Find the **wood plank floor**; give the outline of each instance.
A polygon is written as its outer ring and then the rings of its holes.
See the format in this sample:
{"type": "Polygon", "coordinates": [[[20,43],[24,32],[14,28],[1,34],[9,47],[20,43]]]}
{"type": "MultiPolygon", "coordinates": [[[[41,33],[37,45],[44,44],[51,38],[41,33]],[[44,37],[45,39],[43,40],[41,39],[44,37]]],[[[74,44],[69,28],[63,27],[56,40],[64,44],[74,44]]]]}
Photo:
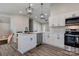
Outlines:
{"type": "Polygon", "coordinates": [[[35,48],[31,50],[26,53],[22,54],[24,55],[21,54],[10,46],[11,45],[6,44],[4,45],[0,45],[0,56],[78,56],[79,54],[74,53],[72,52],[66,51],[62,49],[48,45],[40,45],[40,46],[35,48]]]}
{"type": "Polygon", "coordinates": [[[4,45],[0,45],[0,56],[20,56],[21,54],[10,46],[11,45],[5,44],[4,45]]]}
{"type": "Polygon", "coordinates": [[[78,56],[79,54],[78,54],[64,50],[63,49],[52,46],[48,45],[42,45],[38,47],[33,49],[23,55],[34,56],[78,56]]]}

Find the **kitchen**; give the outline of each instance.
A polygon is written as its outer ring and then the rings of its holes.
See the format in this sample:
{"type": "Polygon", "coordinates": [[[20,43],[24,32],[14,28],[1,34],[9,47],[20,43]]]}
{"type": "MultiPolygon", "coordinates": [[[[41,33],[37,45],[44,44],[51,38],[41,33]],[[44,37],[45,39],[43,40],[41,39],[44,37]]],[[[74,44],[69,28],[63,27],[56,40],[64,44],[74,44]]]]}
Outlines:
{"type": "MultiPolygon", "coordinates": [[[[1,17],[4,16],[6,16],[9,20],[10,18],[10,26],[9,26],[11,30],[10,30],[13,34],[13,39],[10,43],[10,46],[14,49],[20,52],[22,55],[26,53],[26,54],[30,51],[32,51],[32,49],[36,49],[36,50],[34,50],[35,52],[32,52],[33,53],[38,53],[38,54],[37,55],[38,55],[40,54],[38,52],[39,52],[40,52],[42,56],[42,54],[46,55],[50,54],[48,55],[71,55],[73,54],[74,55],[78,55],[75,53],[79,53],[79,50],[73,47],[66,44],[65,41],[66,43],[65,38],[65,34],[68,28],[70,30],[70,24],[65,24],[67,23],[66,20],[70,18],[74,18],[79,16],[79,8],[78,6],[79,4],[61,3],[63,4],[59,3],[51,4],[48,3],[46,4],[41,3],[37,4],[31,4],[31,7],[30,4],[3,4],[4,6],[4,8],[2,8],[3,11],[3,9],[9,10],[5,8],[5,5],[6,6],[10,8],[13,8],[8,11],[4,11],[8,14],[3,15],[5,14],[2,15],[1,13],[1,17]],[[24,10],[27,10],[28,8],[30,11],[30,8],[32,12],[33,10],[33,14],[30,12],[28,12],[24,11],[24,10]],[[68,52],[69,53],[68,54],[63,53],[65,52],[62,51],[68,52]],[[38,48],[43,45],[45,47],[38,48]],[[44,51],[46,52],[42,52],[39,49],[40,49],[44,51]],[[57,51],[59,52],[56,54],[56,50],[57,51]],[[53,52],[47,52],[48,51],[52,51],[53,52]],[[18,10],[23,10],[23,11],[23,12],[21,11],[18,10]],[[37,49],[39,51],[36,52],[36,51],[37,49]],[[38,10],[39,8],[42,10],[38,10]],[[40,18],[39,16],[41,16],[41,20],[40,18]],[[42,14],[46,13],[45,14],[45,15],[42,14]],[[14,8],[11,7],[13,6],[14,8]],[[14,12],[9,12],[12,11],[14,12]],[[45,50],[42,49],[47,49],[45,50]],[[54,50],[55,50],[55,52],[53,51],[54,50]],[[70,53],[73,53],[71,54],[69,54],[70,53]],[[16,13],[15,11],[16,9],[16,13]],[[26,15],[27,12],[27,16],[26,15]],[[49,46],[49,50],[48,48],[49,46]],[[60,51],[61,49],[61,53],[60,51]],[[37,14],[36,12],[37,11],[37,14]],[[49,54],[46,54],[47,53],[49,54]]],[[[71,28],[75,28],[76,27],[71,27],[71,28]]],[[[0,6],[2,7],[1,4],[0,6]]]]}

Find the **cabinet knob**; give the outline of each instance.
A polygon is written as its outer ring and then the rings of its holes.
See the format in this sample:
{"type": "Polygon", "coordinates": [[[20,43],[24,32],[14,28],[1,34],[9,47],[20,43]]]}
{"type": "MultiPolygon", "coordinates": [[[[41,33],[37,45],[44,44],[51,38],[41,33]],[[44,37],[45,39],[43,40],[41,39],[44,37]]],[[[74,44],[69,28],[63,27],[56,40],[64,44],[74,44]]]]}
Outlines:
{"type": "Polygon", "coordinates": [[[29,39],[34,40],[32,38],[29,39]]]}
{"type": "Polygon", "coordinates": [[[57,39],[60,39],[59,35],[58,34],[57,39]]]}
{"type": "Polygon", "coordinates": [[[48,37],[49,39],[49,34],[48,37]]]}

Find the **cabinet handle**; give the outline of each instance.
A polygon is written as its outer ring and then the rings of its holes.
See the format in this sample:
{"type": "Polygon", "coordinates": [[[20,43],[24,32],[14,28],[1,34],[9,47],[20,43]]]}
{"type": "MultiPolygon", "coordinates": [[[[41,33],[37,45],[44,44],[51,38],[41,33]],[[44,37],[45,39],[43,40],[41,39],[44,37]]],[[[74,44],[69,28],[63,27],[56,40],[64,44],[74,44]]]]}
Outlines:
{"type": "Polygon", "coordinates": [[[34,40],[32,38],[29,39],[34,40]]]}
{"type": "Polygon", "coordinates": [[[59,37],[56,38],[59,39],[59,37]]]}
{"type": "Polygon", "coordinates": [[[48,37],[49,39],[49,34],[48,37]]]}
{"type": "Polygon", "coordinates": [[[79,41],[77,36],[76,40],[78,44],[79,42],[77,41],[79,41]]]}
{"type": "Polygon", "coordinates": [[[60,39],[59,35],[58,34],[57,39],[60,39]]]}

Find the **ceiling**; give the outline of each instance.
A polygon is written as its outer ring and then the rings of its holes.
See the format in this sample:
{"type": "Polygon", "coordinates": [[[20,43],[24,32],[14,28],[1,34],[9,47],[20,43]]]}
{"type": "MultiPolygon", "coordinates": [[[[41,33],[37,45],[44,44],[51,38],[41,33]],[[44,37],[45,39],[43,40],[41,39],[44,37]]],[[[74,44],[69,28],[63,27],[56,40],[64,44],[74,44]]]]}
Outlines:
{"type": "MultiPolygon", "coordinates": [[[[0,14],[4,14],[13,15],[27,15],[26,8],[30,5],[27,3],[0,3],[0,14]]],[[[34,19],[41,22],[46,22],[42,19],[40,19],[41,10],[41,6],[40,3],[32,3],[33,13],[32,15],[33,19],[34,19]]],[[[47,14],[46,19],[48,19],[50,11],[50,4],[48,3],[44,3],[43,7],[44,5],[43,9],[42,9],[45,14],[47,14]]]]}

